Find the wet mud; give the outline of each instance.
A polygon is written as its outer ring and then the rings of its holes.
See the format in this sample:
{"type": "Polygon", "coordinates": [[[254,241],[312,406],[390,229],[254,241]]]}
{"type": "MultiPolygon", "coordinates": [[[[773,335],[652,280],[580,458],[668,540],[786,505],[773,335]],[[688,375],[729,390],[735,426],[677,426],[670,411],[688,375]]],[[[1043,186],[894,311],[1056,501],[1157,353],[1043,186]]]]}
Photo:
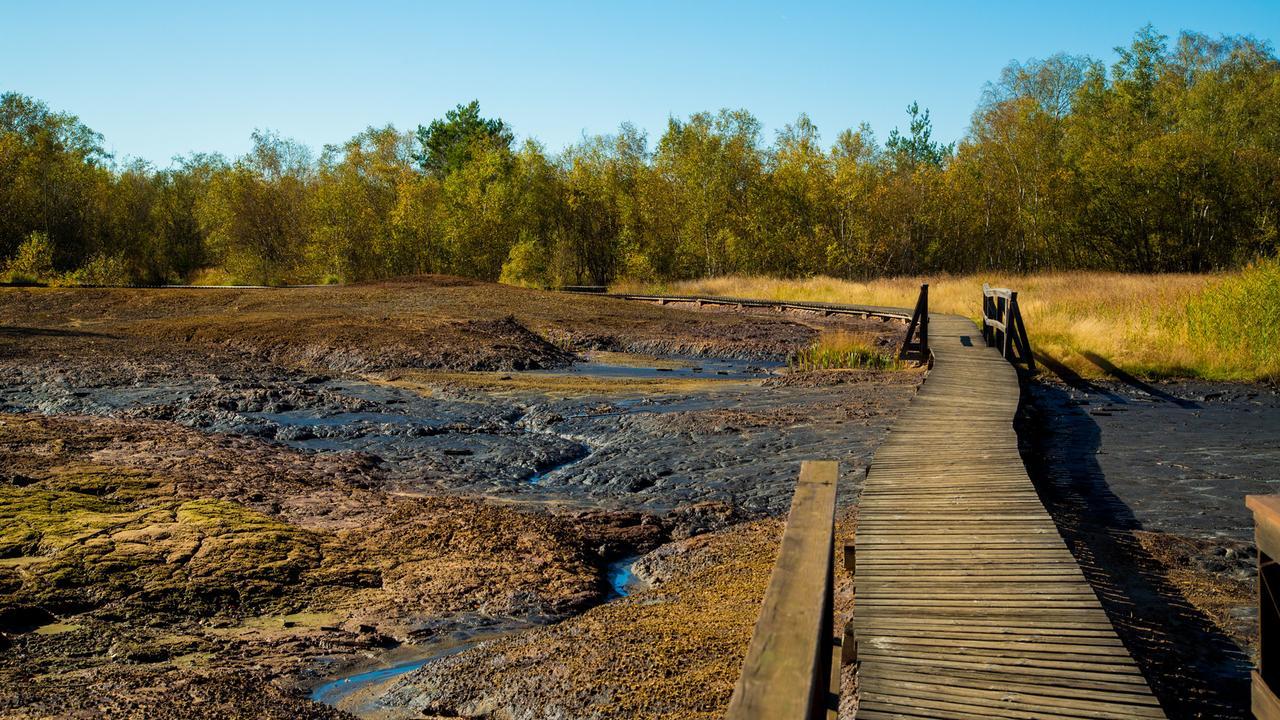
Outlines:
{"type": "Polygon", "coordinates": [[[1137,380],[1092,382],[1068,375],[1067,381],[1031,383],[1018,425],[1024,458],[1043,499],[1125,643],[1143,671],[1170,718],[1249,718],[1249,676],[1256,639],[1256,553],[1252,544],[1252,519],[1243,502],[1246,494],[1275,492],[1280,456],[1280,396],[1273,387],[1199,382],[1145,383],[1137,380]]]}
{"type": "Polygon", "coordinates": [[[908,398],[919,376],[909,372],[898,377],[848,374],[847,382],[825,388],[768,382],[779,370],[778,363],[761,364],[721,360],[703,363],[686,359],[655,361],[680,363],[705,375],[692,383],[670,382],[662,369],[590,361],[582,367],[544,373],[535,379],[587,380],[569,397],[535,389],[495,390],[463,386],[454,377],[407,371],[357,378],[279,372],[277,378],[249,372],[182,378],[135,378],[125,386],[90,376],[87,383],[62,368],[26,367],[0,387],[0,412],[103,416],[122,419],[170,422],[208,432],[259,438],[302,451],[356,453],[379,467],[383,489],[404,492],[479,495],[516,503],[552,503],[666,513],[697,502],[721,502],[749,515],[785,511],[798,461],[819,456],[839,459],[851,486],[892,419],[887,412],[908,398]],[[645,381],[611,392],[592,383],[616,377],[645,381]]]}

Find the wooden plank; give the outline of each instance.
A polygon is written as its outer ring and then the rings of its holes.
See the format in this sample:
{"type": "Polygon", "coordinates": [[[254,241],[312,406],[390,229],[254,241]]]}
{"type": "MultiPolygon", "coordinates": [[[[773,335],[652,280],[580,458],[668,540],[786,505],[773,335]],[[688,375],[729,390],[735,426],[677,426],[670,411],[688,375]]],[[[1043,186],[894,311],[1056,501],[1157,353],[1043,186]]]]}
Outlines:
{"type": "Polygon", "coordinates": [[[830,461],[809,461],[802,464],[782,542],[739,680],[731,697],[727,717],[736,720],[810,720],[825,712],[828,689],[828,657],[824,635],[830,634],[831,593],[837,463],[830,461]]]}
{"type": "MultiPolygon", "coordinates": [[[[1010,362],[1034,363],[1015,291],[983,285],[981,329],[962,317],[928,314],[924,287],[916,310],[817,303],[775,303],[727,298],[645,296],[646,300],[873,316],[911,321],[906,344],[927,345],[932,363],[927,379],[878,450],[862,491],[856,544],[846,554],[851,570],[856,550],[856,604],[852,627],[857,636],[860,695],[857,717],[865,720],[943,718],[958,720],[1056,718],[1160,718],[1164,716],[1026,475],[1012,423],[1019,402],[1020,378],[1010,362]]],[[[739,684],[731,701],[730,717],[835,717],[834,707],[819,686],[838,683],[838,664],[817,656],[828,605],[806,589],[825,571],[823,596],[829,589],[831,562],[829,523],[826,549],[806,556],[788,550],[793,531],[789,523],[739,684]],[[806,628],[800,635],[761,631],[761,626],[806,628]],[[795,661],[780,659],[807,647],[812,652],[795,661]],[[829,669],[828,678],[814,680],[818,669],[829,669]],[[794,608],[803,619],[783,617],[794,608]]],[[[792,508],[792,523],[799,519],[800,487],[792,508]]],[[[1280,518],[1280,500],[1271,512],[1280,518]]]]}

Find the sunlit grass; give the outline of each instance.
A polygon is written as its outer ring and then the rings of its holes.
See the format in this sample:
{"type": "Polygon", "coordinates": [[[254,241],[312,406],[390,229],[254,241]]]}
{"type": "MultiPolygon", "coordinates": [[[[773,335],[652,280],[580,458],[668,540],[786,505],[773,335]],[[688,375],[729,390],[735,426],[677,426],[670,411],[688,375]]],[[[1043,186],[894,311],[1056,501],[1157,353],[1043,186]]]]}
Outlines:
{"type": "Polygon", "coordinates": [[[1243,373],[1242,377],[1256,376],[1280,381],[1280,261],[1272,260],[1251,267],[1209,287],[1189,303],[1183,326],[1196,345],[1216,351],[1214,356],[1223,365],[1219,371],[1228,375],[1252,368],[1256,373],[1243,373]]]}
{"type": "Polygon", "coordinates": [[[1015,289],[1034,352],[1051,367],[1056,365],[1087,377],[1102,377],[1116,370],[1143,377],[1192,377],[1227,380],[1280,380],[1280,266],[1273,260],[1242,271],[1214,274],[1173,274],[1147,275],[1095,272],[1058,273],[1034,275],[997,274],[890,278],[859,282],[822,277],[793,280],[763,277],[730,276],[678,283],[647,285],[621,283],[613,291],[716,295],[777,300],[799,300],[913,307],[922,282],[930,283],[930,310],[967,316],[976,321],[980,315],[982,283],[1015,289]]]}
{"type": "Polygon", "coordinates": [[[894,349],[878,346],[875,335],[842,331],[824,332],[815,344],[799,351],[788,361],[791,368],[798,370],[841,369],[897,369],[901,366],[894,349]]]}

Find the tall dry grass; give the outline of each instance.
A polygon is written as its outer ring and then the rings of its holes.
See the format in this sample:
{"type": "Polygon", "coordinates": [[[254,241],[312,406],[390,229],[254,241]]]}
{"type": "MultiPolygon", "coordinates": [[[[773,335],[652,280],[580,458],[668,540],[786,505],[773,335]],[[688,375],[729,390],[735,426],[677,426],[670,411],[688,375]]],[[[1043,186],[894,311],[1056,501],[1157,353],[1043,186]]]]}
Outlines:
{"type": "Polygon", "coordinates": [[[789,361],[790,367],[807,370],[830,369],[860,369],[891,370],[903,367],[897,356],[895,348],[879,346],[876,335],[836,330],[823,332],[813,345],[797,352],[789,361]]]}
{"type": "Polygon", "coordinates": [[[763,277],[731,276],[668,284],[619,283],[613,291],[716,295],[775,300],[799,300],[913,307],[921,283],[929,282],[931,311],[960,314],[977,320],[981,310],[981,284],[1016,289],[1033,350],[1052,367],[1058,365],[1088,378],[1123,372],[1146,378],[1177,377],[1251,381],[1280,379],[1280,263],[1268,262],[1233,273],[1144,275],[1100,272],[1083,272],[1024,275],[1000,274],[890,278],[859,282],[822,277],[792,280],[763,277]]]}

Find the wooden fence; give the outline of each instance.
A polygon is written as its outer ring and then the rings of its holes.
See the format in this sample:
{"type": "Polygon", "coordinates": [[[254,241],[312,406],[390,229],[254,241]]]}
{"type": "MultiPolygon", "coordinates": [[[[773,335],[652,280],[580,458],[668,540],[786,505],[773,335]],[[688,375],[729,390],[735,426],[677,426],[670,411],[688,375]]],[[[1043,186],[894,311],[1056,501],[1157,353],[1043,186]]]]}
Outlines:
{"type": "Polygon", "coordinates": [[[984,282],[983,294],[982,334],[988,345],[997,347],[1005,358],[1015,365],[1024,364],[1030,372],[1035,370],[1035,364],[1018,303],[1018,292],[1003,288],[992,288],[984,282]]]}
{"type": "Polygon", "coordinates": [[[859,305],[847,305],[817,302],[791,301],[778,301],[731,297],[622,294],[607,294],[605,286],[563,286],[559,290],[573,293],[604,294],[612,298],[651,302],[661,305],[672,303],[690,303],[699,306],[722,306],[740,309],[750,308],[817,313],[825,316],[838,315],[848,315],[908,322],[908,328],[899,351],[899,356],[928,362],[929,358],[928,333],[929,323],[928,284],[922,284],[913,313],[907,314],[902,308],[859,305]]]}
{"type": "Polygon", "coordinates": [[[802,465],[781,546],[740,676],[732,696],[726,717],[732,720],[814,720],[835,716],[838,706],[840,667],[840,643],[833,634],[834,550],[834,517],[838,467],[835,461],[806,461],[802,465]]]}
{"type": "Polygon", "coordinates": [[[1280,630],[1280,568],[1276,562],[1280,555],[1280,495],[1251,495],[1246,497],[1246,504],[1254,512],[1255,526],[1255,538],[1258,554],[1258,571],[1259,647],[1257,667],[1252,674],[1252,711],[1257,720],[1280,720],[1280,700],[1277,696],[1280,686],[1280,640],[1276,637],[1280,630]]]}

